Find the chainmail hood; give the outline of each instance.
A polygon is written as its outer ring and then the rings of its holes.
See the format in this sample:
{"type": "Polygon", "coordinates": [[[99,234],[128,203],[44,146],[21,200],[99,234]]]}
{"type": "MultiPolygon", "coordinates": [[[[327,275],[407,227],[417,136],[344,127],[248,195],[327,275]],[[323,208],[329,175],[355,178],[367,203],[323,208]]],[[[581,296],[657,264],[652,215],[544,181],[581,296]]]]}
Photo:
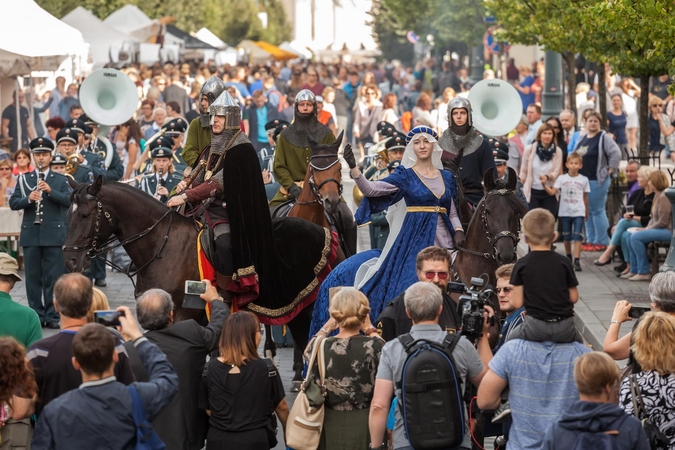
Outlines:
{"type": "Polygon", "coordinates": [[[317,120],[316,107],[313,112],[304,114],[299,112],[296,103],[295,112],[295,118],[292,124],[282,131],[281,135],[291,144],[297,147],[305,148],[309,147],[308,134],[316,142],[320,142],[328,135],[332,133],[330,129],[317,120]]]}
{"type": "Polygon", "coordinates": [[[454,155],[459,155],[461,150],[463,149],[463,155],[468,155],[474,152],[479,148],[483,141],[483,135],[478,132],[475,128],[469,127],[467,132],[463,135],[458,134],[450,128],[446,129],[439,140],[439,144],[442,149],[454,155]]]}

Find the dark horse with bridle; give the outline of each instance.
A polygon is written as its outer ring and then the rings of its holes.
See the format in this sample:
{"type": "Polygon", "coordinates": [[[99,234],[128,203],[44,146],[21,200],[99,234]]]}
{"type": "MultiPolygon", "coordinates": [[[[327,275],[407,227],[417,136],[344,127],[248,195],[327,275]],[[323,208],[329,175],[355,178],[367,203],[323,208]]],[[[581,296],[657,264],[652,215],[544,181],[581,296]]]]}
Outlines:
{"type": "MultiPolygon", "coordinates": [[[[83,271],[89,267],[90,259],[120,246],[124,247],[135,267],[134,272],[122,271],[131,277],[136,276],[135,296],[151,288],[161,288],[171,294],[175,307],[175,320],[204,319],[204,311],[182,308],[185,280],[200,280],[197,246],[197,238],[200,225],[193,220],[181,215],[142,191],[118,182],[103,182],[100,176],[92,185],[78,184],[70,179],[72,189],[68,234],[64,251],[64,262],[69,271],[83,271]]],[[[277,270],[303,280],[307,290],[293,294],[293,298],[275,298],[275,307],[270,307],[262,297],[246,305],[247,309],[257,314],[263,324],[279,324],[287,322],[300,351],[295,353],[301,358],[295,363],[302,366],[301,354],[307,343],[312,310],[311,306],[321,282],[331,268],[337,245],[332,233],[328,230],[295,218],[273,220],[274,239],[276,252],[277,270]],[[291,246],[296,250],[299,242],[303,243],[303,249],[297,257],[312,264],[309,274],[292,261],[283,260],[291,246]]],[[[301,378],[301,371],[297,370],[296,377],[301,378]]]]}

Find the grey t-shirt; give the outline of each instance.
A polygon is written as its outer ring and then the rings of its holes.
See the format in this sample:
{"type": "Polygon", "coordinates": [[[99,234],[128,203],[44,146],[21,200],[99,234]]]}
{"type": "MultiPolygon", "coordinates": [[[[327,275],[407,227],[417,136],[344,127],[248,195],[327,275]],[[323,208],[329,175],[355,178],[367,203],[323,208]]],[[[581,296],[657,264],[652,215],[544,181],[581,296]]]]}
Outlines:
{"type": "MultiPolygon", "coordinates": [[[[407,356],[403,346],[397,338],[387,343],[383,348],[376,378],[392,381],[394,385],[401,380],[403,366],[407,356]]],[[[453,356],[459,375],[462,380],[462,390],[466,387],[468,379],[478,376],[483,371],[484,367],[476,350],[466,338],[461,338],[453,352],[453,356]]],[[[441,329],[439,325],[413,325],[410,332],[414,339],[426,339],[437,342],[442,343],[447,333],[441,329]]],[[[395,410],[395,426],[393,431],[394,449],[411,446],[405,435],[404,423],[398,406],[395,410]]],[[[471,448],[471,440],[467,422],[465,428],[465,436],[461,446],[471,448]]],[[[401,390],[395,387],[396,396],[400,396],[401,390]]],[[[468,416],[465,409],[465,418],[468,416]]]]}

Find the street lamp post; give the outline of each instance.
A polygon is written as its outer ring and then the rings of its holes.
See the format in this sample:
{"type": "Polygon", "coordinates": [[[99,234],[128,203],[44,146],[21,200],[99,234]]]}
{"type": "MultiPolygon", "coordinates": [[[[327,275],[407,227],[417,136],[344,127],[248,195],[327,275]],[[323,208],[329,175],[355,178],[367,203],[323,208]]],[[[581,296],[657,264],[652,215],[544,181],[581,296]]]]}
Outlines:
{"type": "Polygon", "coordinates": [[[562,56],[558,53],[547,50],[545,53],[545,69],[544,90],[542,94],[542,112],[544,121],[547,117],[557,116],[563,109],[563,105],[562,72],[562,56]]]}
{"type": "Polygon", "coordinates": [[[484,59],[483,55],[484,49],[483,45],[479,45],[472,47],[472,51],[470,68],[471,70],[469,79],[472,85],[482,80],[483,76],[484,66],[484,59]]]}

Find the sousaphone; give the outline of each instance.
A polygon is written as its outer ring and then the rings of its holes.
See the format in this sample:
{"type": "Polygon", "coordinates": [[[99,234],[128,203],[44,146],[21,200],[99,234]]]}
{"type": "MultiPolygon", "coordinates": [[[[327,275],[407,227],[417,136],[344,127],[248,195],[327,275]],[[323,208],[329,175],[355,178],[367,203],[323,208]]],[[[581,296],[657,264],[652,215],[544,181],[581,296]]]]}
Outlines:
{"type": "Polygon", "coordinates": [[[522,115],[522,102],[517,90],[509,82],[498,79],[488,79],[476,83],[469,92],[468,98],[471,104],[473,125],[482,134],[493,137],[504,136],[511,132],[517,125],[522,115]]]}
{"type": "Polygon", "coordinates": [[[137,88],[133,81],[124,73],[116,69],[104,68],[93,72],[84,80],[80,88],[79,95],[80,103],[84,111],[91,120],[99,124],[97,137],[107,148],[105,164],[106,170],[110,165],[112,158],[113,147],[107,138],[110,128],[126,122],[133,116],[137,109],[139,100],[137,88]]]}

